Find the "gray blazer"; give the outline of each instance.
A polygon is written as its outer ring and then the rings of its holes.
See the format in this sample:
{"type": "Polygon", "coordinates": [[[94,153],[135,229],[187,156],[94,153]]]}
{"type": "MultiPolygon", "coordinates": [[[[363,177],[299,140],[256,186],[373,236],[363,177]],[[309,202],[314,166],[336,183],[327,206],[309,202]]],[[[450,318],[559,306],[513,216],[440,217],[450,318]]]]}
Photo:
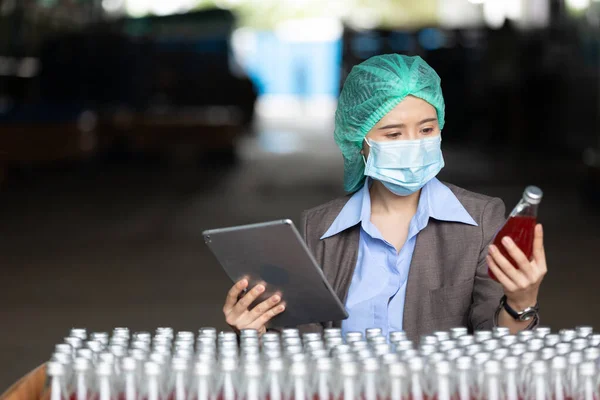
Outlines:
{"type": "MultiPolygon", "coordinates": [[[[403,327],[409,338],[415,340],[422,335],[459,326],[466,326],[471,330],[490,329],[493,324],[493,317],[503,293],[501,286],[488,277],[486,259],[487,247],[505,221],[505,208],[502,200],[474,193],[450,184],[446,184],[478,225],[474,226],[456,222],[438,221],[430,218],[428,225],[418,235],[408,277],[406,297],[403,319],[403,327]]],[[[307,211],[302,214],[302,233],[308,246],[340,300],[345,303],[357,260],[360,225],[355,226],[325,239],[320,239],[336,218],[350,197],[346,196],[307,211]]],[[[302,332],[319,331],[327,327],[341,327],[341,321],[328,321],[321,324],[310,324],[299,327],[302,332]]]]}

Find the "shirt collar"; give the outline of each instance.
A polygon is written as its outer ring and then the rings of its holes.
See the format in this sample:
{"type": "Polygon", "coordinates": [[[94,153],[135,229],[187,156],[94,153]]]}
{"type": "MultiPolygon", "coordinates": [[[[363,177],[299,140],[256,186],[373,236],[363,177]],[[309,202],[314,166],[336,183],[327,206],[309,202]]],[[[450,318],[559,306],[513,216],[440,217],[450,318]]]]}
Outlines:
{"type": "MultiPolygon", "coordinates": [[[[432,178],[423,188],[420,195],[419,204],[415,216],[416,228],[420,231],[427,225],[429,218],[451,222],[457,222],[477,226],[477,224],[451,190],[436,178],[432,178]]],[[[332,224],[321,238],[324,239],[335,235],[360,223],[367,226],[370,225],[371,205],[369,189],[371,180],[368,178],[362,188],[352,195],[332,224]]]]}

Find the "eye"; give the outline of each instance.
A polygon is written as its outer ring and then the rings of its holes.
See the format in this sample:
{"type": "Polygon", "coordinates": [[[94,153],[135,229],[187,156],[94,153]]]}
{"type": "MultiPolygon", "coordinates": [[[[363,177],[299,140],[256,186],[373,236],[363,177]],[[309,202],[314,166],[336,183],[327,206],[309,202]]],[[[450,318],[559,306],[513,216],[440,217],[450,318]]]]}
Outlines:
{"type": "Polygon", "coordinates": [[[388,133],[384,136],[387,138],[391,139],[395,139],[401,136],[401,133],[399,132],[391,132],[393,133],[388,133]]]}
{"type": "Polygon", "coordinates": [[[422,131],[421,131],[424,135],[428,135],[434,132],[434,128],[433,127],[430,127],[422,129],[422,131]]]}

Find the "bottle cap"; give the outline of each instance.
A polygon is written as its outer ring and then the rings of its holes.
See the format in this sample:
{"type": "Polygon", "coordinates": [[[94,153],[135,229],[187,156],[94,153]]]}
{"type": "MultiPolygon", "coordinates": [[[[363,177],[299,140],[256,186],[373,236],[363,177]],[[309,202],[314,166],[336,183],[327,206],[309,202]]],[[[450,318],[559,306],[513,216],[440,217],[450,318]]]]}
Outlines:
{"type": "Polygon", "coordinates": [[[55,347],[55,352],[58,353],[62,353],[71,355],[73,352],[73,348],[68,344],[56,344],[55,347]]]}
{"type": "Polygon", "coordinates": [[[535,335],[533,331],[520,331],[517,335],[518,340],[521,342],[526,342],[533,338],[535,335]]]}
{"type": "Polygon", "coordinates": [[[456,368],[460,370],[467,370],[471,369],[472,365],[473,365],[472,358],[468,356],[460,356],[456,361],[456,368]]]}
{"type": "Polygon", "coordinates": [[[570,343],[561,342],[557,344],[556,343],[555,347],[557,354],[562,355],[566,355],[570,353],[571,351],[571,347],[572,347],[570,343]]]}
{"type": "Polygon", "coordinates": [[[492,330],[493,337],[498,338],[510,335],[510,329],[506,327],[494,327],[492,330]]]}
{"type": "Polygon", "coordinates": [[[538,357],[537,353],[533,352],[526,352],[521,355],[521,363],[524,365],[528,365],[535,361],[538,357]]]}
{"type": "Polygon", "coordinates": [[[446,331],[437,331],[432,334],[437,338],[438,342],[442,342],[445,341],[450,340],[450,333],[446,331]]]}
{"type": "Polygon", "coordinates": [[[529,203],[534,204],[539,204],[541,201],[543,196],[543,192],[542,191],[539,187],[535,186],[527,186],[525,189],[523,196],[529,203]]]}
{"type": "Polygon", "coordinates": [[[495,339],[489,339],[483,342],[482,343],[483,347],[485,351],[492,351],[499,348],[500,347],[500,343],[499,340],[495,339]]]}
{"type": "Polygon", "coordinates": [[[458,345],[456,341],[457,340],[446,340],[439,343],[439,350],[443,352],[446,352],[452,349],[455,349],[458,345]]]}
{"type": "Polygon", "coordinates": [[[272,358],[267,361],[267,370],[271,372],[278,372],[283,371],[284,366],[283,359],[279,358],[272,358]]]}
{"type": "Polygon", "coordinates": [[[556,356],[556,350],[553,348],[549,347],[541,349],[540,358],[545,361],[546,361],[550,360],[556,356]]]}
{"type": "Polygon", "coordinates": [[[57,362],[51,361],[47,363],[47,365],[46,372],[48,376],[54,377],[63,376],[65,373],[65,369],[64,367],[61,363],[57,362]]]}
{"type": "Polygon", "coordinates": [[[379,356],[389,353],[391,353],[392,349],[391,345],[387,343],[378,343],[373,346],[376,355],[379,356]]]}
{"type": "Polygon", "coordinates": [[[366,358],[362,360],[363,370],[366,372],[375,372],[379,370],[379,365],[377,359],[373,358],[366,358]]]}
{"type": "Polygon", "coordinates": [[[503,368],[508,371],[514,371],[518,370],[519,366],[519,358],[515,356],[508,356],[502,360],[503,368]]]}
{"type": "Polygon", "coordinates": [[[426,345],[432,345],[434,346],[438,344],[438,340],[436,336],[430,335],[425,335],[423,336],[422,336],[419,343],[421,346],[426,345]]]}
{"type": "Polygon", "coordinates": [[[79,357],[74,360],[73,369],[78,372],[83,372],[88,371],[91,367],[91,363],[89,359],[79,357]]]}
{"type": "Polygon", "coordinates": [[[501,372],[501,363],[495,360],[489,360],[485,362],[484,366],[484,370],[485,374],[491,375],[500,374],[501,372]]]}
{"type": "Polygon", "coordinates": [[[471,344],[465,348],[466,354],[467,355],[472,356],[482,351],[482,349],[481,345],[477,344],[471,344]]]}
{"type": "Polygon", "coordinates": [[[344,377],[356,377],[358,374],[358,367],[356,363],[352,362],[346,362],[342,364],[341,365],[341,375],[344,377]]]}
{"type": "Polygon", "coordinates": [[[544,337],[544,342],[546,346],[550,347],[555,346],[559,343],[560,343],[560,336],[557,334],[549,334],[544,337]]]}
{"type": "Polygon", "coordinates": [[[451,366],[450,362],[443,360],[442,360],[435,363],[435,369],[437,374],[440,375],[449,375],[451,372],[451,366]]]}
{"type": "Polygon", "coordinates": [[[590,361],[582,362],[579,366],[579,372],[582,377],[594,377],[596,374],[596,367],[595,363],[590,361]]]}
{"type": "Polygon", "coordinates": [[[533,374],[539,375],[546,374],[548,369],[547,370],[547,365],[545,361],[539,360],[535,361],[531,364],[531,370],[533,374]]]}
{"type": "Polygon", "coordinates": [[[358,351],[362,349],[368,348],[368,346],[369,346],[367,342],[362,340],[360,341],[355,341],[350,343],[351,347],[354,351],[358,351]]]}
{"type": "Polygon", "coordinates": [[[482,331],[478,331],[474,332],[474,334],[475,342],[480,343],[492,338],[492,331],[484,330],[480,330],[482,331]]]}
{"type": "Polygon", "coordinates": [[[385,343],[387,343],[387,339],[383,336],[374,336],[367,339],[369,344],[374,345],[385,343]]]}
{"type": "Polygon", "coordinates": [[[563,356],[556,356],[552,359],[551,364],[552,362],[551,367],[553,370],[565,370],[567,367],[567,359],[563,356]]]}
{"type": "Polygon", "coordinates": [[[424,344],[420,346],[419,353],[423,356],[427,356],[435,352],[436,352],[437,348],[435,345],[428,344],[424,344]]]}
{"type": "Polygon", "coordinates": [[[399,359],[398,354],[394,353],[389,353],[385,354],[380,357],[382,364],[387,365],[400,362],[399,361],[399,359]]]}
{"type": "Polygon", "coordinates": [[[84,328],[72,328],[70,331],[69,336],[72,337],[76,337],[83,341],[87,339],[87,330],[84,328]]]}
{"type": "Polygon", "coordinates": [[[408,360],[419,356],[419,354],[416,350],[412,349],[407,349],[409,350],[403,350],[399,352],[398,353],[401,360],[408,360]]]}
{"type": "Polygon", "coordinates": [[[570,365],[574,365],[579,364],[582,362],[583,358],[582,353],[578,351],[575,351],[568,354],[568,362],[570,365]]]}
{"type": "Polygon", "coordinates": [[[356,354],[358,360],[364,360],[372,358],[374,358],[374,356],[372,352],[369,348],[365,348],[358,351],[356,354]]]}
{"type": "Polygon", "coordinates": [[[535,335],[539,338],[543,338],[548,335],[551,334],[551,328],[546,326],[538,326],[534,331],[535,335]]]}
{"type": "Polygon", "coordinates": [[[198,332],[200,336],[211,337],[217,338],[217,329],[214,327],[201,327],[198,332]]]}
{"type": "Polygon", "coordinates": [[[96,367],[96,375],[99,376],[105,376],[103,377],[111,376],[113,371],[113,366],[108,363],[104,362],[100,362],[96,367]]]}
{"type": "Polygon", "coordinates": [[[460,357],[462,357],[464,353],[463,349],[459,348],[453,348],[455,349],[451,349],[446,352],[446,356],[447,360],[451,361],[456,360],[460,357]]]}
{"type": "Polygon", "coordinates": [[[442,353],[437,352],[431,354],[427,357],[427,361],[429,365],[434,365],[438,363],[438,362],[445,361],[446,359],[445,355],[442,353]]]}
{"type": "Polygon", "coordinates": [[[413,348],[413,342],[409,340],[401,340],[396,343],[396,351],[412,350],[413,348]]]}
{"type": "Polygon", "coordinates": [[[125,371],[132,371],[136,370],[137,366],[136,358],[129,356],[128,357],[124,357],[122,360],[122,369],[125,371]]]}
{"type": "Polygon", "coordinates": [[[458,343],[459,347],[466,347],[475,343],[474,337],[471,335],[463,335],[459,337],[458,338],[458,343]]]}
{"type": "Polygon", "coordinates": [[[329,358],[319,358],[316,362],[316,369],[321,372],[330,371],[332,368],[332,360],[329,358]]]}
{"type": "Polygon", "coordinates": [[[468,329],[465,327],[455,327],[450,330],[450,334],[452,339],[456,339],[460,337],[468,335],[468,329]]]}
{"type": "Polygon", "coordinates": [[[517,343],[517,337],[514,335],[505,335],[507,336],[503,336],[500,338],[500,342],[503,347],[511,347],[513,344],[517,343]]]}
{"type": "Polygon", "coordinates": [[[340,328],[328,328],[324,329],[324,338],[326,339],[336,337],[342,337],[342,332],[340,328]]]}
{"type": "Polygon", "coordinates": [[[300,336],[299,330],[295,328],[286,328],[281,331],[283,339],[293,337],[299,338],[300,336]]]}
{"type": "Polygon", "coordinates": [[[389,364],[388,369],[390,378],[391,377],[403,377],[407,376],[407,372],[405,364],[400,362],[395,362],[397,363],[393,363],[389,364]]]}
{"type": "Polygon", "coordinates": [[[487,352],[480,352],[476,354],[473,357],[474,360],[476,365],[481,365],[487,363],[491,358],[491,354],[487,352]]]}
{"type": "Polygon", "coordinates": [[[588,347],[583,350],[584,358],[587,361],[594,361],[600,358],[600,349],[596,347],[588,347]]]}
{"type": "Polygon", "coordinates": [[[591,346],[596,346],[600,345],[600,334],[593,334],[589,336],[588,337],[588,341],[591,346]]]}
{"type": "Polygon", "coordinates": [[[500,361],[509,356],[510,352],[508,348],[501,347],[496,349],[492,352],[492,359],[500,361]]]}
{"type": "Polygon", "coordinates": [[[514,343],[510,348],[511,355],[518,356],[519,356],[526,352],[527,350],[527,348],[525,344],[523,343],[514,343]]]}
{"type": "Polygon", "coordinates": [[[402,341],[407,339],[406,333],[403,331],[393,331],[389,333],[389,336],[390,342],[397,342],[402,341]]]}
{"type": "Polygon", "coordinates": [[[423,370],[424,368],[424,362],[422,358],[420,357],[415,357],[408,360],[408,365],[409,369],[413,372],[418,372],[423,370]]]}
{"type": "Polygon", "coordinates": [[[537,351],[541,350],[544,346],[544,341],[543,339],[535,338],[531,338],[527,343],[527,347],[528,351],[537,351]]]}
{"type": "Polygon", "coordinates": [[[562,329],[558,332],[560,337],[563,342],[569,342],[576,338],[578,333],[574,330],[570,329],[562,329]]]}
{"type": "Polygon", "coordinates": [[[572,344],[572,348],[577,351],[580,351],[584,349],[588,346],[588,340],[584,338],[576,338],[571,342],[572,344]]]}
{"type": "Polygon", "coordinates": [[[212,371],[212,364],[200,361],[198,361],[194,366],[194,374],[197,376],[210,376],[212,371]]]}
{"type": "Polygon", "coordinates": [[[363,340],[363,334],[360,332],[347,332],[346,335],[346,343],[351,343],[351,342],[363,340]]]}
{"type": "Polygon", "coordinates": [[[381,336],[382,334],[382,329],[380,328],[369,328],[365,330],[365,335],[367,339],[378,336],[381,336]]]}

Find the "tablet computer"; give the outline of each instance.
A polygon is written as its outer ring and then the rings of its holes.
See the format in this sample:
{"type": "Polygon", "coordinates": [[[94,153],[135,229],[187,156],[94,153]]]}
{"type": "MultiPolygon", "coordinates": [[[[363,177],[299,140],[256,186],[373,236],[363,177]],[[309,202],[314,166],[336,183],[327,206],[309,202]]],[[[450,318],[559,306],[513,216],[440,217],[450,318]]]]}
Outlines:
{"type": "Polygon", "coordinates": [[[291,220],[280,220],[270,222],[210,230],[203,232],[203,236],[206,243],[232,281],[236,282],[246,276],[249,280],[249,289],[261,281],[266,282],[266,291],[254,302],[253,306],[277,292],[282,293],[282,300],[286,305],[285,311],[272,319],[269,325],[280,327],[292,327],[303,324],[309,323],[342,320],[348,317],[346,310],[327,281],[323,273],[291,220]]]}

